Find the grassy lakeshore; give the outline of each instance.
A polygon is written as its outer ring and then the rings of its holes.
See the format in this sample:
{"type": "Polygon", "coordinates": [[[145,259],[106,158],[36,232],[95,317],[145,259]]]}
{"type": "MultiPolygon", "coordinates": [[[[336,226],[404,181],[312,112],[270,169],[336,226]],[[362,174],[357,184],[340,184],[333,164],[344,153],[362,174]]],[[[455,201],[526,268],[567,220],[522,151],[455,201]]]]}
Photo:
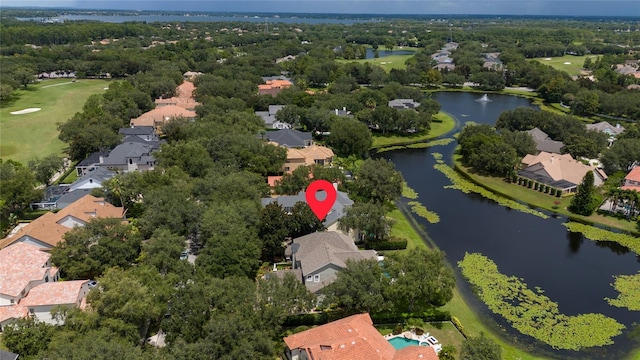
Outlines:
{"type": "Polygon", "coordinates": [[[433,116],[437,121],[431,121],[429,132],[422,132],[406,136],[402,136],[393,134],[374,134],[373,139],[373,143],[371,149],[380,149],[390,147],[398,148],[398,149],[406,147],[409,145],[424,142],[428,140],[436,138],[449,132],[455,128],[456,124],[455,120],[449,115],[442,111],[433,116]]]}
{"type": "Polygon", "coordinates": [[[14,98],[0,102],[0,159],[12,159],[26,164],[31,159],[52,154],[63,155],[64,143],[58,139],[57,122],[65,122],[77,112],[81,111],[84,104],[89,96],[104,92],[104,88],[109,87],[109,82],[102,80],[87,80],[83,79],[73,82],[69,79],[56,79],[44,81],[29,85],[27,89],[17,90],[14,98]],[[38,108],[42,110],[23,114],[12,114],[10,113],[30,108],[38,108]]]}
{"type": "Polygon", "coordinates": [[[574,214],[569,212],[567,208],[571,201],[571,197],[563,197],[559,198],[544,194],[517,184],[507,182],[501,178],[484,176],[471,172],[470,169],[463,166],[460,161],[460,156],[456,155],[453,160],[457,170],[461,172],[474,182],[486,188],[491,191],[513,199],[521,201],[533,207],[544,209],[583,222],[598,224],[608,227],[634,233],[637,233],[636,222],[616,218],[595,213],[589,217],[574,214]],[[554,203],[559,200],[558,204],[554,203]]]}

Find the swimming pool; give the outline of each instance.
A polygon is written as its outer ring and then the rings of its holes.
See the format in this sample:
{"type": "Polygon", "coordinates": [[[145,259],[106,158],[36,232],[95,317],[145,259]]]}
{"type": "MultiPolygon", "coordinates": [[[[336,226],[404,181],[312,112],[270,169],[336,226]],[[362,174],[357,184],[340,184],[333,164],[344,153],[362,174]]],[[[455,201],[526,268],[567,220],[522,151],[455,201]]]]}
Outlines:
{"type": "Polygon", "coordinates": [[[399,337],[395,337],[388,340],[396,350],[399,350],[408,346],[417,346],[419,345],[419,341],[410,339],[407,339],[401,336],[399,337]]]}

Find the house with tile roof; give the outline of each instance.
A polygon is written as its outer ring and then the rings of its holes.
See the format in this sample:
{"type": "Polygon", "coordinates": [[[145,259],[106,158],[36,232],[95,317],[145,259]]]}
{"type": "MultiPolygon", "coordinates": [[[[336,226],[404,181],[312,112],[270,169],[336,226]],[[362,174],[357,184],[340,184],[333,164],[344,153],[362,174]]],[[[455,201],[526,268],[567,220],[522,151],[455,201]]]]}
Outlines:
{"type": "Polygon", "coordinates": [[[190,81],[185,81],[176,88],[176,96],[169,98],[160,98],[155,100],[156,107],[173,106],[177,106],[187,110],[194,110],[196,106],[201,104],[195,100],[194,95],[195,85],[190,81]]]}
{"type": "Polygon", "coordinates": [[[397,350],[377,331],[369,314],[365,313],[351,316],[285,337],[284,341],[286,345],[285,355],[288,360],[437,360],[440,359],[432,346],[410,346],[397,350]]]}
{"type": "Polygon", "coordinates": [[[307,147],[298,149],[294,148],[287,148],[287,158],[283,167],[284,172],[291,172],[303,165],[309,166],[314,164],[323,165],[330,165],[332,162],[335,155],[331,149],[327,147],[316,145],[312,145],[307,147]]]}
{"type": "Polygon", "coordinates": [[[527,131],[526,131],[533,139],[536,145],[536,150],[539,152],[545,152],[552,153],[561,154],[561,150],[564,146],[564,142],[552,140],[546,133],[536,127],[532,129],[527,131]]]}
{"type": "Polygon", "coordinates": [[[297,130],[291,129],[283,129],[276,131],[270,131],[265,134],[266,140],[273,142],[280,146],[290,148],[302,148],[307,147],[313,145],[312,135],[311,132],[302,132],[297,130]]]}
{"type": "Polygon", "coordinates": [[[576,160],[569,154],[557,154],[546,152],[541,152],[537,155],[528,155],[523,158],[522,163],[522,169],[517,172],[518,176],[557,190],[563,193],[575,192],[578,186],[582,181],[587,172],[591,171],[594,175],[594,186],[600,186],[606,180],[607,176],[601,169],[588,165],[576,160]]]}
{"type": "Polygon", "coordinates": [[[335,281],[338,272],[346,267],[346,262],[349,260],[357,261],[367,259],[379,259],[376,250],[359,250],[354,243],[354,239],[342,233],[334,231],[327,231],[325,232],[317,232],[293,239],[291,243],[285,251],[285,256],[290,256],[293,265],[293,269],[300,269],[302,274],[302,280],[308,290],[316,294],[327,285],[335,281]]]}
{"type": "Polygon", "coordinates": [[[120,218],[124,219],[124,209],[121,207],[116,207],[105,201],[105,198],[97,198],[91,195],[85,195],[85,196],[57,212],[48,212],[31,222],[21,228],[0,241],[0,249],[19,242],[23,242],[35,245],[47,249],[53,248],[58,243],[63,240],[63,235],[72,229],[76,226],[84,226],[90,219],[98,217],[107,218],[120,218]]]}
{"type": "Polygon", "coordinates": [[[61,325],[65,319],[57,319],[52,316],[51,311],[54,307],[59,306],[77,307],[82,308],[85,306],[86,296],[89,291],[88,284],[89,280],[76,280],[74,281],[67,281],[49,282],[41,284],[32,289],[26,297],[20,301],[19,306],[23,306],[27,309],[29,316],[34,316],[39,320],[43,322],[55,325],[61,325]]]}
{"type": "Polygon", "coordinates": [[[258,85],[258,95],[270,95],[274,97],[283,90],[290,88],[293,84],[289,79],[283,78],[268,78],[264,79],[265,83],[258,85]]]}
{"type": "Polygon", "coordinates": [[[0,307],[17,304],[31,289],[40,284],[51,281],[57,281],[59,275],[57,269],[51,266],[50,260],[51,254],[45,251],[41,247],[28,243],[20,242],[7,247],[0,249],[0,307]]]}
{"type": "MultiPolygon", "coordinates": [[[[352,206],[354,202],[349,198],[347,193],[340,191],[336,191],[336,200],[323,222],[326,229],[330,231],[337,231],[338,222],[345,214],[347,209],[352,206]]],[[[306,202],[305,191],[302,191],[295,195],[286,195],[261,199],[262,206],[265,206],[271,203],[276,203],[282,206],[286,213],[290,213],[297,202],[306,202]]],[[[317,199],[321,201],[325,199],[326,195],[324,191],[320,190],[316,195],[317,199]]]]}
{"type": "Polygon", "coordinates": [[[285,107],[283,105],[269,105],[268,111],[256,111],[255,114],[261,118],[264,122],[266,129],[290,129],[292,125],[284,122],[281,122],[276,119],[276,113],[285,107]]]}
{"type": "Polygon", "coordinates": [[[623,186],[620,188],[623,190],[632,190],[640,192],[640,166],[635,166],[625,177],[623,186]]]}
{"type": "Polygon", "coordinates": [[[183,107],[176,105],[166,105],[164,106],[160,106],[141,115],[137,118],[131,119],[130,124],[131,127],[147,126],[153,126],[158,133],[163,125],[173,119],[178,118],[183,118],[189,120],[194,120],[197,115],[194,110],[188,110],[183,107]]]}

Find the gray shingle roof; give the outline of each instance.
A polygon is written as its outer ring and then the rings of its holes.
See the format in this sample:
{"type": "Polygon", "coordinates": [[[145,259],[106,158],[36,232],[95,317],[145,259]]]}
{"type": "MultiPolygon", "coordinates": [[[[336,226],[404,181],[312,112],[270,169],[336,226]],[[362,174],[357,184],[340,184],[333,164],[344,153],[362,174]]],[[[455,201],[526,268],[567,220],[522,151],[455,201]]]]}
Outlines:
{"type": "MultiPolygon", "coordinates": [[[[323,224],[327,227],[333,224],[345,215],[346,209],[355,203],[349,198],[347,193],[339,191],[337,191],[336,201],[324,220],[323,224]]],[[[282,206],[283,208],[288,209],[292,208],[297,202],[306,202],[305,191],[301,191],[296,195],[286,195],[273,198],[265,198],[261,199],[262,206],[272,203],[276,203],[282,206]]],[[[319,191],[316,197],[321,201],[324,197],[323,192],[319,191]]]]}
{"type": "Polygon", "coordinates": [[[561,154],[561,150],[564,146],[563,142],[550,139],[548,135],[543,131],[536,127],[525,132],[530,134],[534,140],[536,144],[536,151],[543,151],[553,153],[561,154]]]}
{"type": "Polygon", "coordinates": [[[153,147],[150,144],[134,142],[125,142],[115,147],[104,160],[103,165],[127,165],[127,159],[139,159],[143,156],[149,155],[153,151],[153,147]]]}
{"type": "Polygon", "coordinates": [[[352,238],[339,232],[317,232],[294,239],[292,244],[295,261],[295,266],[301,268],[303,276],[310,274],[322,268],[332,264],[340,268],[346,267],[346,261],[350,260],[377,259],[377,253],[373,250],[358,250],[354,243],[352,238]]]}
{"type": "Polygon", "coordinates": [[[100,156],[104,157],[108,156],[109,152],[95,152],[93,153],[92,153],[86,158],[78,163],[76,166],[77,167],[89,166],[95,164],[100,163],[100,156]]]}
{"type": "Polygon", "coordinates": [[[312,134],[309,132],[302,132],[297,130],[289,129],[284,129],[282,130],[274,131],[270,131],[266,133],[266,138],[270,141],[275,142],[281,146],[290,147],[302,147],[309,146],[312,140],[312,134]]]}
{"type": "Polygon", "coordinates": [[[120,128],[118,133],[127,136],[149,135],[153,135],[155,134],[155,130],[153,126],[138,126],[140,127],[128,128],[120,128]]]}

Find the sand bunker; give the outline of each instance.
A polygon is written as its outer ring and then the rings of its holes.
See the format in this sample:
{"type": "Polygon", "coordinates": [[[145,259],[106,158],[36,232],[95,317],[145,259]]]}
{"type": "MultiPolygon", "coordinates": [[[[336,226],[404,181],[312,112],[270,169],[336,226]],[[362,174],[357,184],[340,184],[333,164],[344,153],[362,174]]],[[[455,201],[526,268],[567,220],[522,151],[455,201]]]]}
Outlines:
{"type": "Polygon", "coordinates": [[[14,115],[18,115],[31,113],[36,112],[41,110],[41,108],[28,108],[26,109],[22,109],[24,110],[10,112],[10,114],[14,115]]]}
{"type": "Polygon", "coordinates": [[[572,63],[570,62],[565,62],[562,64],[566,65],[570,65],[572,63]]]}
{"type": "Polygon", "coordinates": [[[548,61],[553,59],[549,58],[545,58],[544,60],[548,61]]]}

